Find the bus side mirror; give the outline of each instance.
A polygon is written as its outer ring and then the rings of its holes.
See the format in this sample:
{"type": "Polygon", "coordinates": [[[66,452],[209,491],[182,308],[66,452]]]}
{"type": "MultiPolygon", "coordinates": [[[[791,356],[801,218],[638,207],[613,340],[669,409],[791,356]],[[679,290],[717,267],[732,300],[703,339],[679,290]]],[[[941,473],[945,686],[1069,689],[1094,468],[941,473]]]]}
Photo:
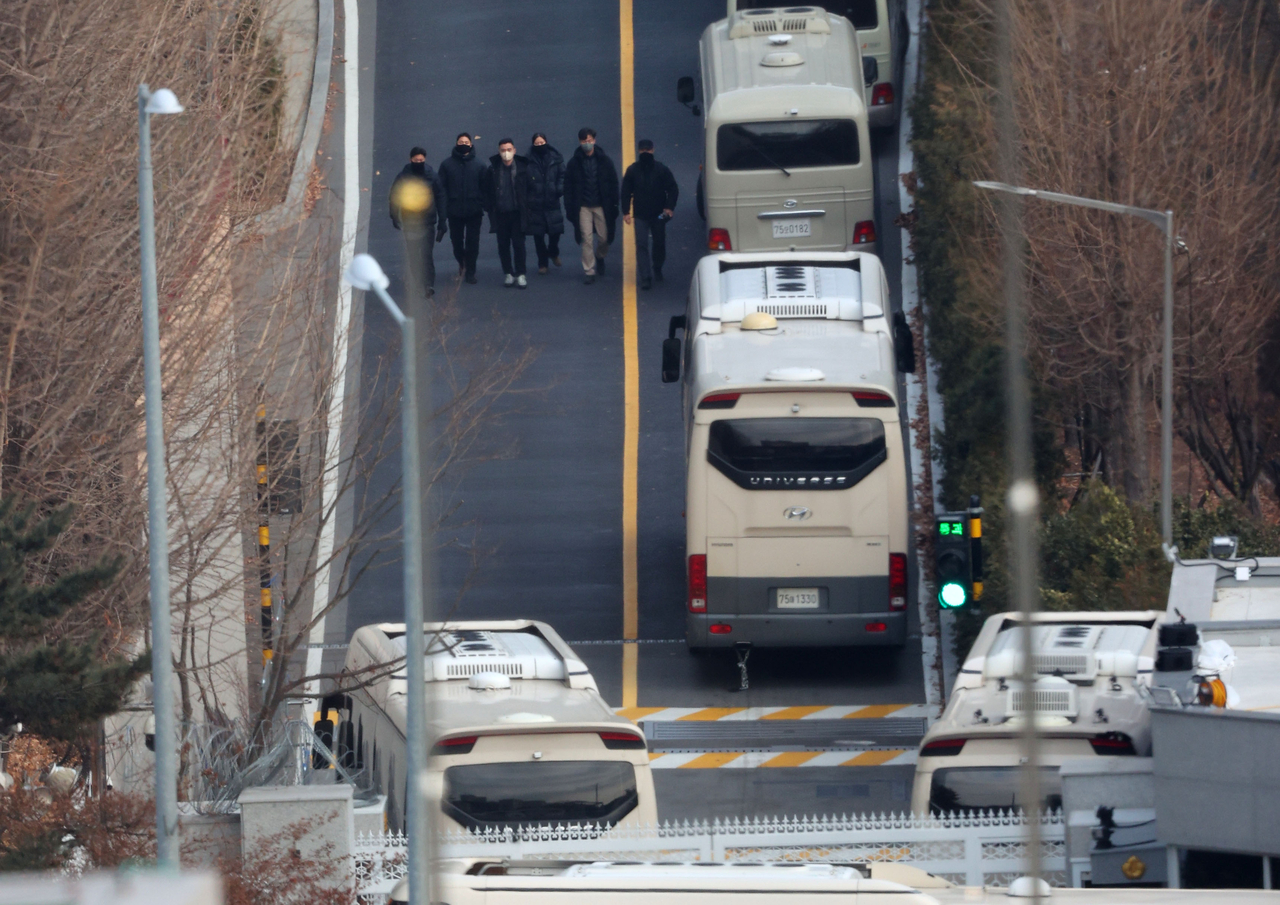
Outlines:
{"type": "Polygon", "coordinates": [[[679,77],[677,84],[677,98],[678,102],[685,106],[689,107],[694,116],[698,116],[701,112],[699,106],[693,103],[695,96],[695,86],[693,78],[689,76],[679,77]]]}
{"type": "Polygon", "coordinates": [[[662,350],[662,382],[671,383],[679,381],[681,365],[681,342],[679,338],[671,337],[663,341],[662,350]]]}
{"type": "Polygon", "coordinates": [[[878,79],[878,63],[874,58],[864,57],[862,60],[863,65],[864,83],[869,86],[875,83],[878,79]]]}
{"type": "Polygon", "coordinates": [[[900,311],[893,314],[893,337],[897,370],[904,373],[914,373],[916,368],[914,344],[914,337],[904,313],[900,311]]]}

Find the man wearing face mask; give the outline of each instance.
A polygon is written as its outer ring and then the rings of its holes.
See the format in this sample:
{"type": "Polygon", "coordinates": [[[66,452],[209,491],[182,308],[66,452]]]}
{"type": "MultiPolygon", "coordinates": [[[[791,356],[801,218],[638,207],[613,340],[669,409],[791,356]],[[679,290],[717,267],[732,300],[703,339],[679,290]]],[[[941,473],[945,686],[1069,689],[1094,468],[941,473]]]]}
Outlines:
{"type": "Polygon", "coordinates": [[[621,195],[621,208],[624,213],[624,222],[631,224],[633,220],[632,207],[634,198],[634,223],[638,274],[641,290],[651,289],[653,277],[663,280],[662,269],[665,259],[665,230],[667,221],[672,217],[678,196],[678,186],[669,168],[654,159],[654,142],[643,138],[638,144],[638,160],[628,168],[622,180],[621,195]],[[652,261],[650,254],[650,239],[652,243],[652,261]]]}
{"type": "Polygon", "coordinates": [[[590,128],[579,130],[579,147],[566,167],[564,196],[566,213],[575,230],[575,238],[582,244],[582,261],[585,284],[594,283],[597,275],[604,275],[606,254],[615,232],[619,195],[617,170],[609,157],[596,144],[596,131],[590,128]]]}
{"type": "Polygon", "coordinates": [[[486,166],[475,156],[471,134],[464,132],[458,135],[450,156],[439,165],[439,176],[450,202],[448,224],[454,256],[467,283],[474,284],[483,212],[482,175],[486,166]]]}
{"type": "Polygon", "coordinates": [[[538,261],[538,274],[547,274],[549,262],[561,267],[559,240],[564,231],[564,220],[561,208],[561,199],[564,189],[564,160],[562,155],[548,143],[545,134],[534,133],[528,157],[529,189],[529,231],[533,238],[538,261]]]}
{"type": "Polygon", "coordinates": [[[504,272],[504,286],[527,289],[525,236],[528,226],[528,159],[516,155],[513,140],[504,138],[499,142],[499,153],[490,158],[490,164],[484,174],[485,208],[489,215],[491,227],[490,232],[496,234],[500,259],[504,272]]]}
{"type": "Polygon", "coordinates": [[[410,152],[410,161],[393,182],[390,192],[390,215],[394,227],[402,232],[406,257],[406,285],[410,297],[431,298],[434,294],[435,270],[433,252],[433,245],[443,237],[447,212],[447,195],[436,174],[426,163],[426,150],[415,146],[410,152]]]}

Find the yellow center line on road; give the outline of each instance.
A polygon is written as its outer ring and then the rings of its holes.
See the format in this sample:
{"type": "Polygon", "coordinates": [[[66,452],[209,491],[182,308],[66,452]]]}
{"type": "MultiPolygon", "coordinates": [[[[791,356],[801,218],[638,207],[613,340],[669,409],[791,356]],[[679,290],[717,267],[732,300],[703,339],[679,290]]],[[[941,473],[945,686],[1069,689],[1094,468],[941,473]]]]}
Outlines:
{"type": "MultiPolygon", "coordinates": [[[[624,423],[622,509],[623,595],[623,638],[629,640],[638,638],[638,573],[637,550],[638,516],[638,446],[639,440],[638,335],[637,303],[635,282],[636,262],[634,242],[628,241],[623,223],[618,225],[617,237],[622,249],[622,285],[624,370],[624,423]]],[[[621,165],[623,172],[634,160],[635,131],[634,96],[634,46],[632,0],[619,0],[620,48],[621,165]]],[[[622,701],[624,709],[637,706],[638,644],[624,644],[622,654],[622,701]]]]}

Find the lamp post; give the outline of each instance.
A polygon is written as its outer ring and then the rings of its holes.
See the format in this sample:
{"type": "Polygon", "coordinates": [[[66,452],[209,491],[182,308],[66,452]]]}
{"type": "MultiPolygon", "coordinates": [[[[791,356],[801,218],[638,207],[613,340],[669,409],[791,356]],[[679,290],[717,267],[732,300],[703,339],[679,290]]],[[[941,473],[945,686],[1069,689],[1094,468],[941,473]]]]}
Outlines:
{"type": "Polygon", "coordinates": [[[176,870],[179,865],[176,758],[177,739],[173,697],[169,584],[166,470],[164,449],[160,347],[150,129],[150,115],[180,114],[184,109],[171,90],[164,88],[151,92],[145,83],[138,87],[139,135],[140,139],[139,194],[146,451],[147,466],[153,709],[155,725],[157,860],[162,868],[176,870]]]}
{"type": "Polygon", "coordinates": [[[1172,358],[1173,334],[1173,251],[1175,239],[1172,210],[1159,211],[1054,192],[1033,189],[992,181],[973,181],[979,188],[1035,198],[1053,202],[1102,210],[1113,213],[1139,217],[1152,223],[1164,233],[1164,293],[1163,322],[1161,452],[1161,522],[1163,542],[1167,551],[1172,545],[1172,474],[1173,365],[1172,358]]]}
{"type": "Polygon", "coordinates": [[[414,318],[407,317],[386,291],[390,281],[372,255],[356,254],[343,277],[353,288],[374,292],[401,329],[402,390],[401,394],[403,561],[406,655],[407,709],[406,821],[408,854],[409,905],[425,905],[429,900],[429,829],[428,804],[418,788],[427,765],[426,696],[422,536],[422,510],[417,399],[418,395],[415,329],[414,318]]]}

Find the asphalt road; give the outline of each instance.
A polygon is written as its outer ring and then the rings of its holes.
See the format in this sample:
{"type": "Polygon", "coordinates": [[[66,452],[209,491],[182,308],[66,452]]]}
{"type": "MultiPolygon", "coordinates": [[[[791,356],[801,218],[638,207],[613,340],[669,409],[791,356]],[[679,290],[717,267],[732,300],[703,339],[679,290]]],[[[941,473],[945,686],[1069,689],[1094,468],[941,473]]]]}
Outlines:
{"type": "MultiPolygon", "coordinates": [[[[433,500],[447,514],[433,561],[438,611],[456,618],[539,618],[578,646],[610,703],[622,703],[623,312],[620,241],[610,250],[607,276],[585,287],[571,230],[562,243],[562,266],[541,277],[529,242],[529,290],[504,289],[493,236],[483,233],[477,286],[459,285],[448,239],[436,247],[438,303],[457,305],[450,358],[433,358],[437,404],[447,401],[450,375],[475,376],[488,342],[506,349],[493,367],[509,367],[525,352],[537,356],[489,413],[468,461],[451,467],[433,500]]],[[[911,609],[910,641],[902,652],[756,651],[751,655],[751,691],[736,694],[737,672],[729,656],[690,658],[683,645],[683,459],[678,387],[659,382],[659,348],[671,314],[682,312],[690,274],[704,247],[705,231],[694,204],[702,122],[674,100],[676,78],[696,71],[698,35],[724,12],[723,0],[644,0],[634,12],[635,137],[655,140],[658,158],[672,167],[683,194],[668,230],[667,280],[638,295],[641,412],[638,484],[639,637],[656,643],[639,644],[637,704],[654,707],[741,707],[911,704],[925,700],[916,609],[911,609]]],[[[362,96],[362,149],[372,147],[367,247],[392,277],[391,295],[403,298],[401,239],[386,214],[386,195],[411,146],[424,145],[433,167],[446,158],[458,131],[473,132],[482,157],[496,153],[498,139],[512,137],[523,154],[534,131],[543,131],[566,158],[574,151],[579,126],[598,129],[598,143],[622,168],[618,6],[605,0],[549,0],[545,2],[380,0],[363,4],[361,66],[373,69],[362,96]]],[[[662,816],[903,809],[910,781],[911,766],[656,770],[662,816]]],[[[401,573],[395,554],[370,545],[360,555],[385,561],[364,574],[345,608],[347,637],[361,624],[402,618],[401,573]]],[[[360,405],[366,413],[387,405],[388,382],[395,379],[395,330],[375,299],[365,300],[360,405]]],[[[880,246],[897,306],[900,263],[896,178],[898,137],[888,134],[875,139],[880,246]]],[[[371,501],[393,490],[400,464],[395,454],[382,462],[360,490],[371,501]]],[[[394,507],[382,516],[381,527],[395,528],[400,514],[394,507]]]]}

